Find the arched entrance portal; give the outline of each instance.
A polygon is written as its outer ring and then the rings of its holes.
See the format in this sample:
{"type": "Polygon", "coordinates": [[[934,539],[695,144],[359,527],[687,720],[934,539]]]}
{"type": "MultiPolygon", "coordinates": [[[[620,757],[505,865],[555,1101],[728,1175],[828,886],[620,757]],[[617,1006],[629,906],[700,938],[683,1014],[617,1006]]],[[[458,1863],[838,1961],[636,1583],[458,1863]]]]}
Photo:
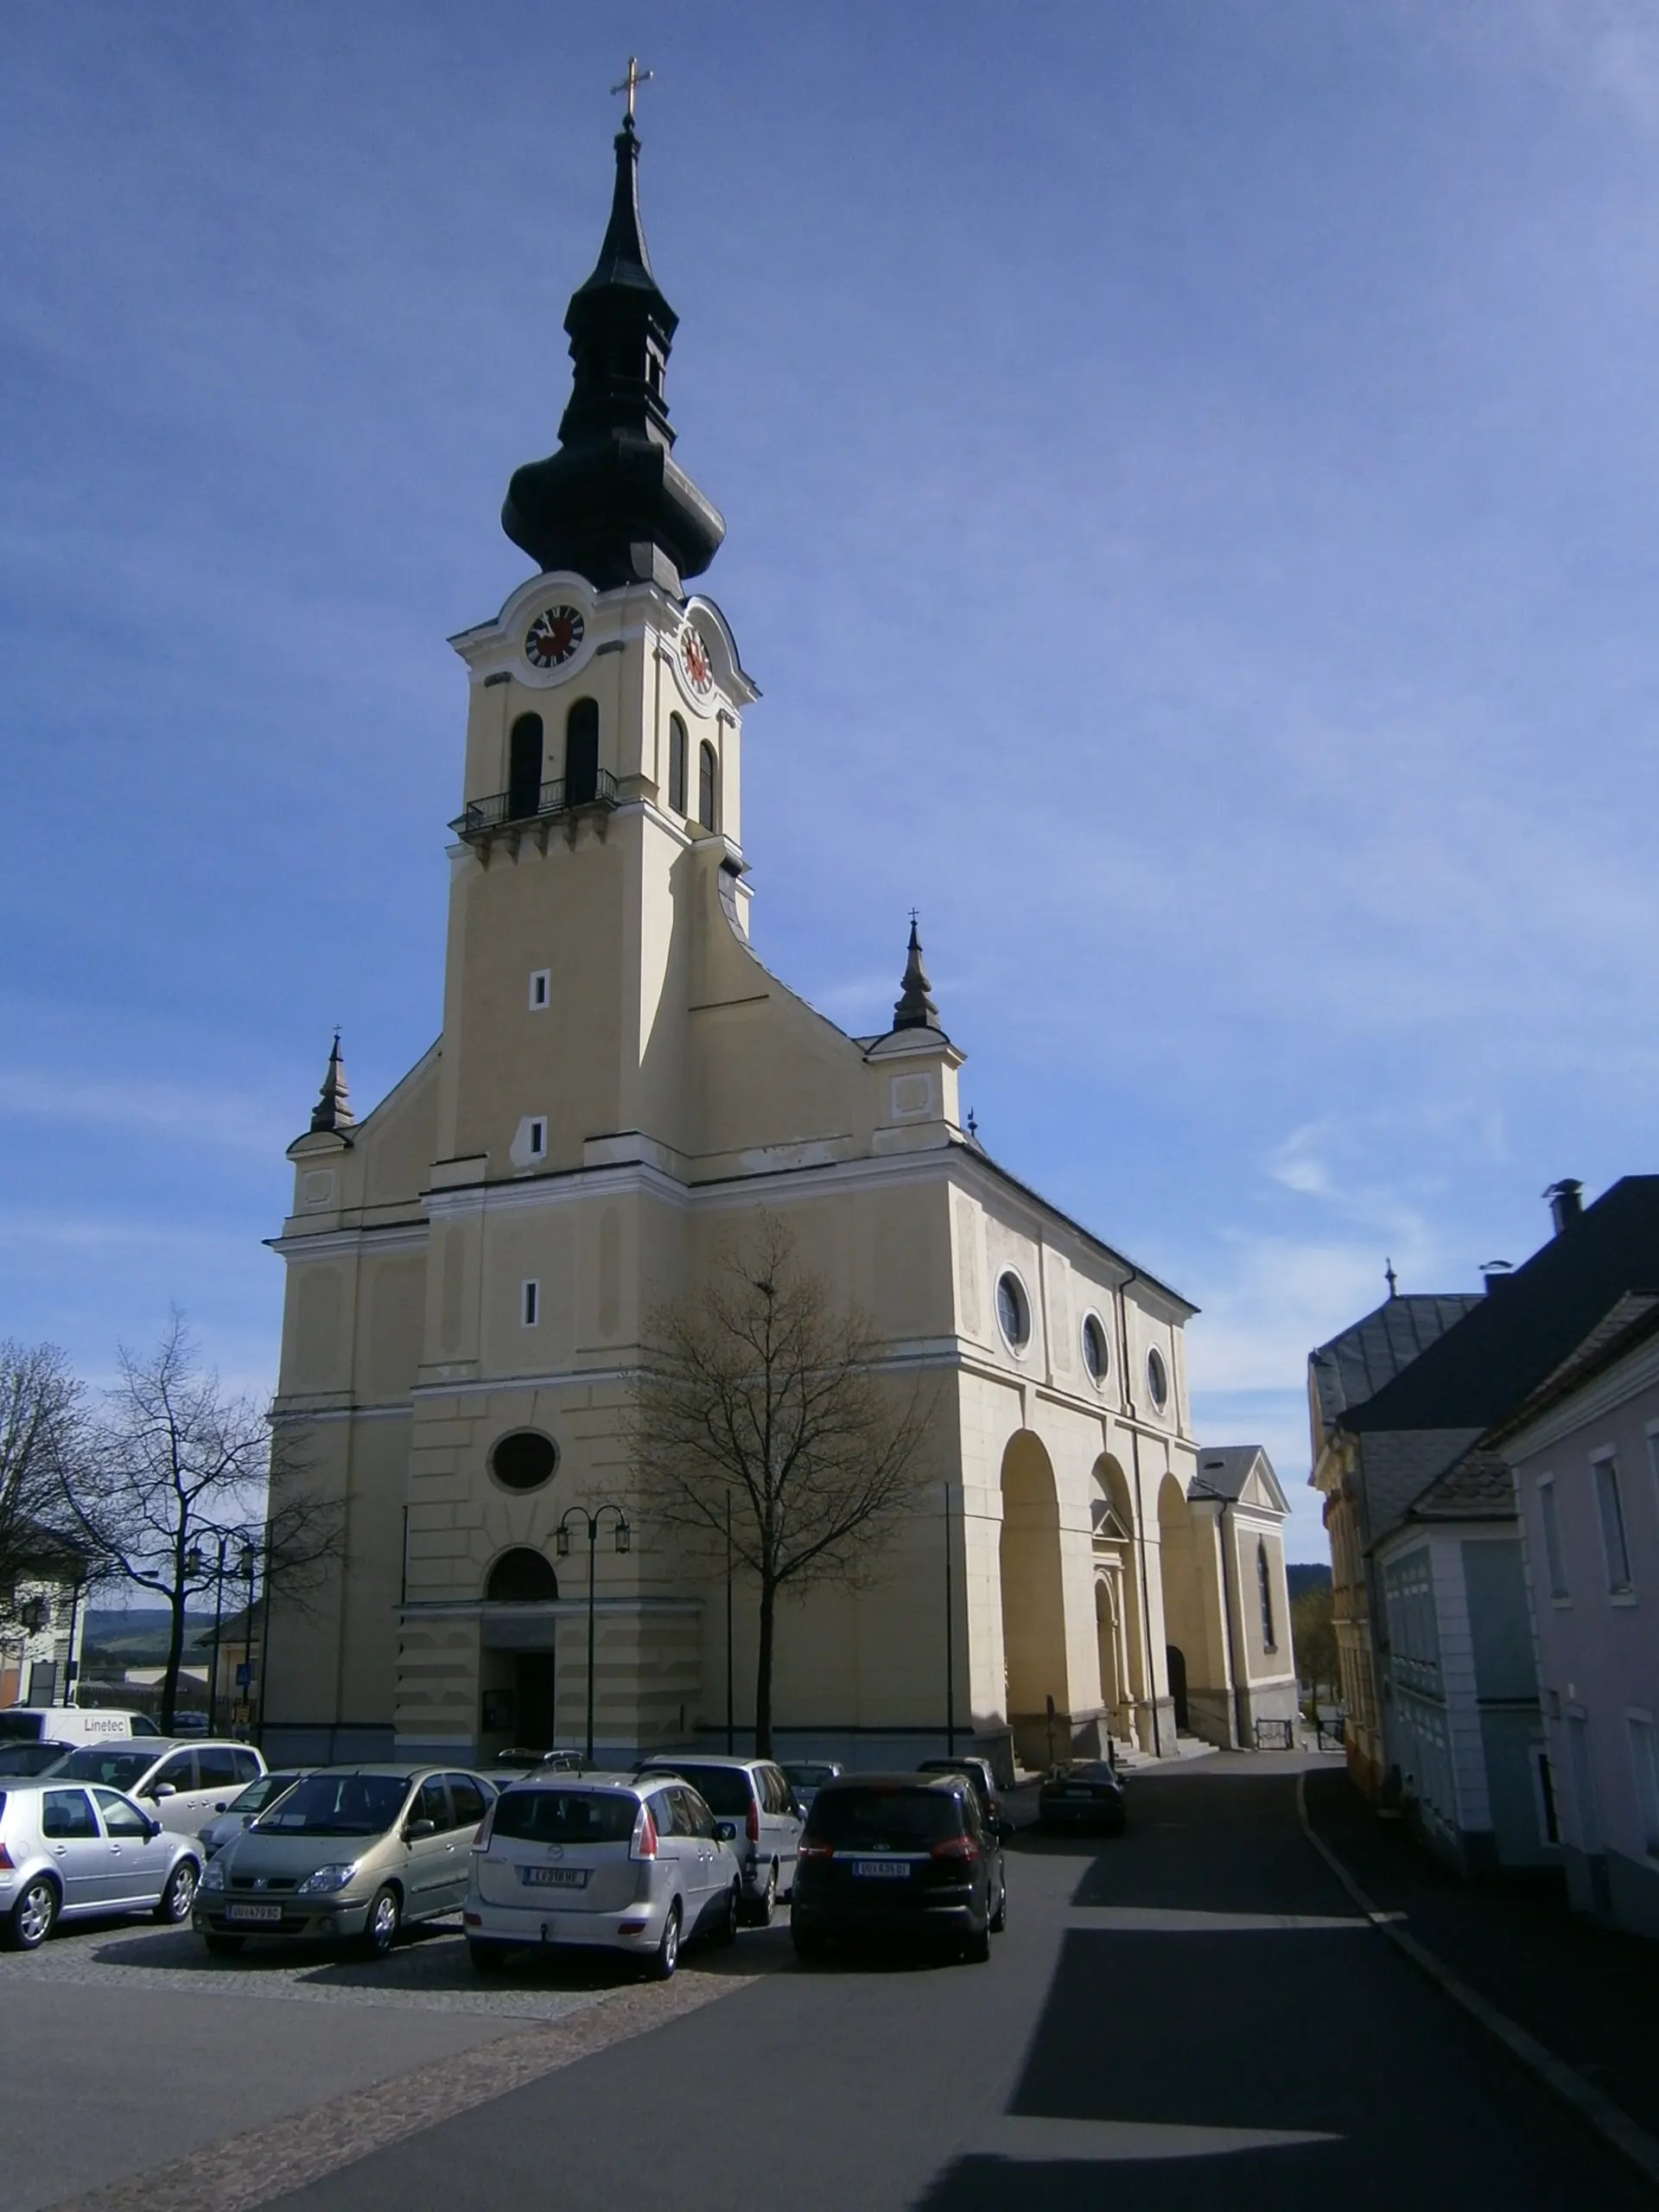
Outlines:
{"type": "Polygon", "coordinates": [[[1094,1465],[1090,1485],[1090,1520],[1096,1581],[1096,1618],[1103,1727],[1123,1742],[1137,1740],[1138,1708],[1145,1709],[1140,1658],[1140,1629],[1134,1514],[1127,1477],[1115,1459],[1103,1453],[1094,1465]]]}
{"type": "Polygon", "coordinates": [[[544,1553],[530,1547],[517,1547],[502,1553],[493,1565],[485,1585],[485,1615],[481,1630],[480,1737],[480,1754],[487,1758],[509,1746],[543,1751],[554,1747],[556,1726],[555,1618],[551,1609],[559,1594],[556,1573],[544,1553]]]}
{"type": "Polygon", "coordinates": [[[1071,1751],[1071,1730],[1058,1496],[1052,1464],[1040,1440],[1028,1431],[1020,1431],[1007,1445],[1001,1465],[1002,1519],[1000,1565],[1007,1718],[1020,1764],[1035,1771],[1071,1751]]]}

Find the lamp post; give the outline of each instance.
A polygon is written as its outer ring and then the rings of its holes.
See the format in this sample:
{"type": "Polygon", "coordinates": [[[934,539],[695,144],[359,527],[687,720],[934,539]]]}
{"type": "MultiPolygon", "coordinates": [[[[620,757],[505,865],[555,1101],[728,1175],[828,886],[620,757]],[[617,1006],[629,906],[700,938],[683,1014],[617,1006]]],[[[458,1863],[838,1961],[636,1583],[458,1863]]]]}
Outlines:
{"type": "Polygon", "coordinates": [[[251,1541],[245,1544],[238,1566],[246,1577],[247,1601],[245,1619],[245,1654],[242,1671],[245,1722],[250,1741],[253,1734],[253,1717],[251,1643],[257,1554],[254,1545],[251,1541]]]}
{"type": "Polygon", "coordinates": [[[607,1511],[615,1516],[614,1541],[616,1553],[626,1555],[631,1548],[632,1529],[625,1512],[617,1505],[606,1501],[591,1512],[578,1505],[569,1508],[556,1528],[556,1549],[560,1558],[569,1557],[570,1548],[569,1522],[574,1519],[585,1525],[588,1554],[588,1593],[587,1693],[585,1763],[591,1767],[594,1758],[595,1624],[595,1549],[601,1521],[607,1511]]]}

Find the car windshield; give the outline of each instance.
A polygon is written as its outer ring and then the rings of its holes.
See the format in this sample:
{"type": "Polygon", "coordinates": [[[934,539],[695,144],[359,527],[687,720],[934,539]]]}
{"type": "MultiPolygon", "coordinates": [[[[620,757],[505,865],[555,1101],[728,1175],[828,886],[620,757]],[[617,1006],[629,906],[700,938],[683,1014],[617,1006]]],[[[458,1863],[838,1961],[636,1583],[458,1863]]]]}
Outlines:
{"type": "Polygon", "coordinates": [[[124,1792],[130,1792],[157,1763],[157,1751],[152,1748],[136,1751],[105,1745],[83,1746],[66,1757],[53,1771],[66,1779],[101,1783],[124,1792]]]}
{"type": "Polygon", "coordinates": [[[635,1797],[616,1791],[509,1788],[496,1805],[493,1834],[495,1837],[543,1843],[626,1843],[632,1839],[639,1806],[635,1797]]]}
{"type": "Polygon", "coordinates": [[[394,1824],[408,1795],[410,1777],[352,1773],[345,1775],[314,1774],[302,1780],[258,1821],[258,1832],[289,1834],[369,1836],[381,1834],[394,1824]]]}
{"type": "Polygon", "coordinates": [[[1062,1781],[1105,1782],[1115,1783],[1117,1779],[1115,1769],[1108,1762],[1084,1762],[1062,1770],[1057,1778],[1062,1781]]]}
{"type": "Polygon", "coordinates": [[[294,1784],[299,1777],[296,1772],[268,1772],[247,1786],[226,1808],[227,1812],[250,1815],[258,1811],[294,1784]]]}
{"type": "Polygon", "coordinates": [[[0,1744],[0,1774],[27,1777],[45,1772],[66,1756],[68,1747],[60,1742],[31,1742],[0,1744]]]}
{"type": "Polygon", "coordinates": [[[742,1769],[687,1764],[654,1767],[647,1770],[650,1774],[675,1775],[694,1785],[716,1817],[743,1819],[752,1801],[752,1783],[747,1772],[742,1769]]]}
{"type": "Polygon", "coordinates": [[[833,1764],[823,1763],[791,1763],[785,1765],[784,1770],[787,1777],[795,1787],[815,1789],[835,1778],[836,1770],[833,1764]]]}
{"type": "Polygon", "coordinates": [[[962,1815],[957,1798],[945,1789],[898,1786],[887,1788],[824,1787],[815,1798],[808,1817],[806,1834],[810,1839],[839,1848],[886,1848],[903,1851],[926,1847],[962,1833],[962,1815]]]}
{"type": "Polygon", "coordinates": [[[38,1713],[25,1711],[0,1711],[0,1742],[39,1741],[44,1732],[43,1717],[38,1713]]]}

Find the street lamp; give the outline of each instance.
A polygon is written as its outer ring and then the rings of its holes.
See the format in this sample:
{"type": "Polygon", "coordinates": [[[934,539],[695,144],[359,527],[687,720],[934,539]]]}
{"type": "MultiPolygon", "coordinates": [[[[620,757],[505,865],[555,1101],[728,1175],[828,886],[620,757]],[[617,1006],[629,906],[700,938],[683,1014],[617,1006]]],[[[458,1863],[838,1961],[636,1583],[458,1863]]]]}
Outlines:
{"type": "Polygon", "coordinates": [[[626,1555],[631,1551],[632,1528],[624,1511],[618,1506],[607,1501],[590,1512],[578,1505],[569,1508],[555,1532],[557,1556],[568,1557],[571,1548],[569,1523],[573,1517],[586,1527],[588,1559],[586,1736],[585,1762],[590,1767],[594,1758],[595,1618],[595,1549],[601,1520],[607,1512],[615,1515],[614,1541],[616,1553],[626,1555]]]}
{"type": "Polygon", "coordinates": [[[245,1656],[241,1670],[245,1724],[250,1740],[253,1738],[253,1716],[251,1642],[256,1567],[257,1556],[255,1546],[251,1541],[245,1543],[238,1563],[238,1572],[245,1575],[247,1586],[247,1602],[245,1620],[245,1656]]]}

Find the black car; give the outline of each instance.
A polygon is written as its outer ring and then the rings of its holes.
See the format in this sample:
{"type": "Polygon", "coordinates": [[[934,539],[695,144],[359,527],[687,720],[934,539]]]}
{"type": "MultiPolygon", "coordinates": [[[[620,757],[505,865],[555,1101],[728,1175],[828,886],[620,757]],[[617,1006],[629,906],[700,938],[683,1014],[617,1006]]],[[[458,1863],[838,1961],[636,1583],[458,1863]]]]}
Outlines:
{"type": "Polygon", "coordinates": [[[819,1959],[835,1938],[856,1938],[893,1946],[924,1942],[949,1947],[971,1961],[988,1959],[990,1936],[1005,1927],[1007,1903],[1002,1844],[1012,1832],[1005,1821],[988,1820],[968,1777],[951,1772],[842,1777],[822,1785],[814,1799],[798,1847],[790,1923],[795,1951],[804,1961],[819,1959]]]}
{"type": "Polygon", "coordinates": [[[1053,1770],[1039,1786],[1039,1821],[1044,1830],[1086,1827],[1119,1837],[1126,1832],[1126,1808],[1124,1792],[1115,1766],[1105,1761],[1081,1762],[1053,1770]]]}
{"type": "Polygon", "coordinates": [[[918,1771],[929,1775],[957,1773],[964,1776],[974,1787],[985,1817],[994,1824],[1005,1817],[995,1772],[988,1760],[975,1753],[955,1758],[938,1756],[920,1761],[918,1771]]]}

